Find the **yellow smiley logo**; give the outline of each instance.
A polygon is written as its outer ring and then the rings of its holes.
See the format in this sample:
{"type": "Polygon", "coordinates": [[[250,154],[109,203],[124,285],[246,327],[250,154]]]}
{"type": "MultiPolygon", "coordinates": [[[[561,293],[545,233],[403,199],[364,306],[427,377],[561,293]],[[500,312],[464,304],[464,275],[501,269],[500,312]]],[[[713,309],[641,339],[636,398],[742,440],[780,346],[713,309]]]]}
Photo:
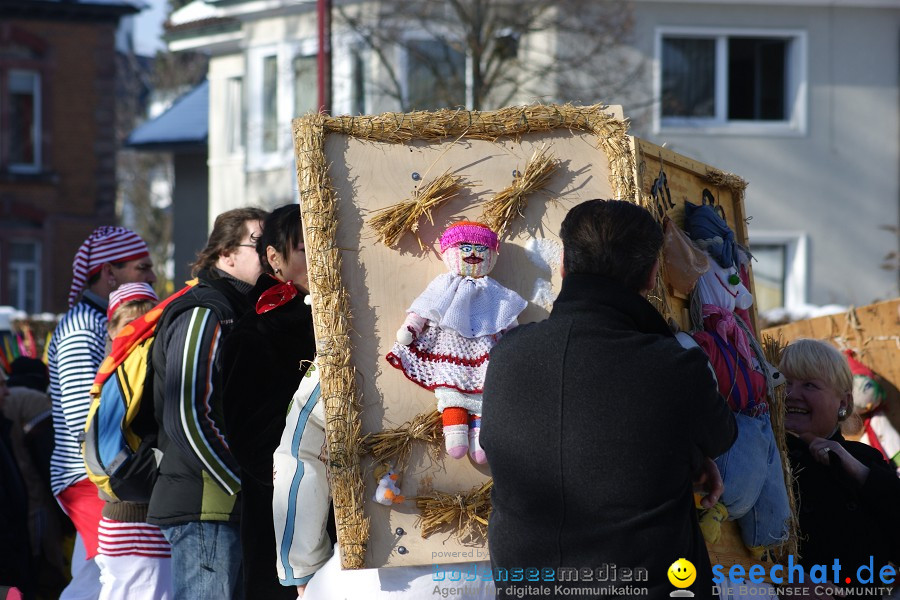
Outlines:
{"type": "Polygon", "coordinates": [[[686,588],[693,584],[696,578],[697,573],[693,564],[685,558],[678,558],[669,568],[667,573],[670,583],[677,588],[686,588]]]}

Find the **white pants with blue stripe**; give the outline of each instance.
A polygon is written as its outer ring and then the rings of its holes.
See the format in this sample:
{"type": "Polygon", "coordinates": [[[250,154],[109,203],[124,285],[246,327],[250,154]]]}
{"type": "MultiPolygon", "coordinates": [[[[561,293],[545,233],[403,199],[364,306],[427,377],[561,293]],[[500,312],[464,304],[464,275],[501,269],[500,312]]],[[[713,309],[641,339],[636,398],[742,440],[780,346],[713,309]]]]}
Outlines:
{"type": "Polygon", "coordinates": [[[319,371],[314,363],[308,370],[292,400],[280,444],[273,454],[274,474],[273,513],[276,537],[277,573],[283,585],[304,585],[331,556],[332,548],[326,528],[330,502],[330,489],[323,460],[325,455],[324,405],[320,400],[319,371]]]}

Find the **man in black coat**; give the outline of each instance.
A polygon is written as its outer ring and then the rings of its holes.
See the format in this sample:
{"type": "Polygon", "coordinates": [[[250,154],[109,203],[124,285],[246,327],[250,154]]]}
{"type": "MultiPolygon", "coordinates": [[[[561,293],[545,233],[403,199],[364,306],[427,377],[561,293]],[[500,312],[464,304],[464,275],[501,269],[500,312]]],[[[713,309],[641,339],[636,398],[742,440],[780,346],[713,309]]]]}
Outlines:
{"type": "Polygon", "coordinates": [[[667,576],[671,565],[683,557],[696,568],[696,581],[687,588],[697,598],[711,598],[711,567],[694,508],[692,482],[704,482],[709,493],[703,504],[711,506],[722,492],[721,479],[711,458],[725,452],[737,437],[734,417],[717,391],[702,350],[682,348],[659,313],[645,298],[656,282],[662,238],[661,227],[646,210],[629,202],[593,200],[575,206],[563,221],[560,234],[564,250],[562,288],[548,320],[515,328],[493,348],[485,382],[482,442],[494,480],[488,542],[499,597],[555,597],[565,594],[556,587],[580,587],[579,598],[629,594],[661,599],[676,589],[667,576]]]}

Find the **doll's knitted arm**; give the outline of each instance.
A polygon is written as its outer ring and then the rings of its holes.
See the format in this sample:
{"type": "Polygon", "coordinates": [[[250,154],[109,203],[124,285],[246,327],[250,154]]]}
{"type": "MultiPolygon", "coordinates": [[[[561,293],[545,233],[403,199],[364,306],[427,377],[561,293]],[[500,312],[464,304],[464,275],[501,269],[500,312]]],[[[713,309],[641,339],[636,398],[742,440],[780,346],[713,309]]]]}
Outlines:
{"type": "Polygon", "coordinates": [[[403,345],[407,345],[411,344],[415,336],[420,335],[427,321],[425,318],[413,312],[409,312],[403,324],[397,332],[396,337],[397,341],[403,345]]]}

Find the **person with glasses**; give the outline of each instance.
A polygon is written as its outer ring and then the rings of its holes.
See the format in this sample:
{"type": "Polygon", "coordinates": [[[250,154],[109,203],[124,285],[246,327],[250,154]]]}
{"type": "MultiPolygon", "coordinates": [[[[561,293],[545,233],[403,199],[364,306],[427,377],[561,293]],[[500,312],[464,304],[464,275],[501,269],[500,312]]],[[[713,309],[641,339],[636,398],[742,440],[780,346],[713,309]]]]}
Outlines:
{"type": "Polygon", "coordinates": [[[172,578],[175,598],[241,598],[239,526],[241,484],[238,465],[230,451],[222,416],[223,373],[220,350],[236,322],[254,306],[253,287],[262,271],[255,247],[268,212],[257,208],[238,208],[218,215],[206,246],[199,254],[192,271],[198,282],[166,307],[160,318],[151,356],[155,418],[159,427],[158,447],[162,454],[157,480],[151,494],[147,522],[159,526],[172,547],[172,578]]]}

